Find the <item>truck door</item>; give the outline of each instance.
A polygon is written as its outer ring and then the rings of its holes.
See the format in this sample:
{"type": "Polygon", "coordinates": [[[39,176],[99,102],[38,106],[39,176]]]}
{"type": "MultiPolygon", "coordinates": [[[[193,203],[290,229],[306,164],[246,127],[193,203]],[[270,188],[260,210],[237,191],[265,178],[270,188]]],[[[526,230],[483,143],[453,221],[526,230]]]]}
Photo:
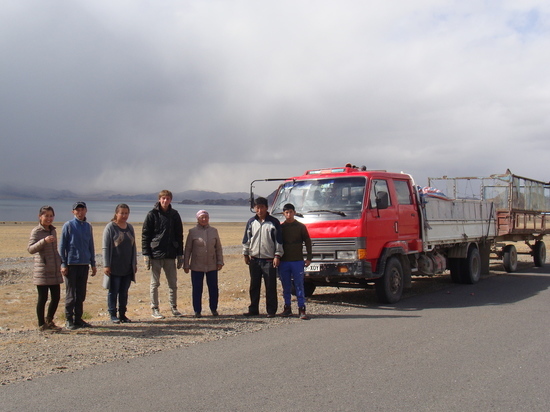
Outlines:
{"type": "Polygon", "coordinates": [[[390,188],[386,179],[379,179],[373,178],[370,182],[366,229],[367,245],[367,259],[372,261],[375,271],[376,260],[380,255],[382,250],[386,243],[397,239],[397,234],[395,230],[395,224],[397,220],[397,210],[390,192],[390,188]],[[388,207],[384,209],[377,208],[376,198],[387,197],[388,207]]]}
{"type": "Polygon", "coordinates": [[[406,179],[400,180],[394,178],[393,183],[395,189],[396,197],[398,221],[397,222],[397,235],[399,240],[407,241],[410,250],[417,250],[417,239],[419,239],[419,219],[418,212],[411,189],[410,181],[406,179]]]}

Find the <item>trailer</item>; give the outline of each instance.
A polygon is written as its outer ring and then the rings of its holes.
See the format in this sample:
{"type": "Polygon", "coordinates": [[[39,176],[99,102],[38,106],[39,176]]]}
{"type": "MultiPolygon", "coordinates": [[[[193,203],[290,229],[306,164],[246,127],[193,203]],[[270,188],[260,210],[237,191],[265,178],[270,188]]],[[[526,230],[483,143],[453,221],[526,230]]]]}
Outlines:
{"type": "Polygon", "coordinates": [[[543,240],[544,236],[550,233],[550,225],[548,221],[550,214],[550,183],[515,175],[509,169],[503,174],[496,174],[489,177],[429,178],[429,186],[435,186],[450,194],[456,199],[475,199],[484,200],[492,203],[494,208],[496,231],[492,251],[492,256],[503,260],[504,269],[508,272],[513,272],[517,270],[518,254],[527,254],[532,256],[535,267],[542,267],[546,260],[546,248],[543,240]],[[528,246],[529,252],[518,252],[514,242],[523,242],[528,246]]]}

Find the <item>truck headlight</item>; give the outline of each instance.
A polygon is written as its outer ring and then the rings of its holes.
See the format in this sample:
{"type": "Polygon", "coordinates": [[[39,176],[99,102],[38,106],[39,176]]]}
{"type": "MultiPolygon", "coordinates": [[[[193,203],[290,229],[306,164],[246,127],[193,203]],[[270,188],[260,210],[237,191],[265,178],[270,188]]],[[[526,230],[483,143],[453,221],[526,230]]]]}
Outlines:
{"type": "Polygon", "coordinates": [[[356,260],[357,258],[357,252],[355,251],[336,251],[336,259],[341,260],[356,260]]]}

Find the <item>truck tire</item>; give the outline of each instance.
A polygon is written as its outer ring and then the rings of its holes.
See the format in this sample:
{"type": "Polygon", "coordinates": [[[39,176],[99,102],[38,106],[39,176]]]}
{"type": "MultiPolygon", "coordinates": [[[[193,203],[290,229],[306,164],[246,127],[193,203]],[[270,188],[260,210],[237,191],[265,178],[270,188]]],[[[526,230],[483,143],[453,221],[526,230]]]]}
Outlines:
{"type": "Polygon", "coordinates": [[[468,250],[467,256],[465,259],[461,259],[461,268],[460,273],[461,283],[469,284],[473,284],[477,283],[480,279],[481,275],[481,259],[480,254],[478,249],[475,245],[471,245],[468,250]]]}
{"type": "Polygon", "coordinates": [[[395,303],[399,301],[402,295],[404,284],[404,279],[402,266],[400,260],[396,257],[390,257],[387,262],[385,267],[384,274],[381,278],[377,279],[375,283],[376,294],[379,302],[384,303],[395,303]]]}
{"type": "Polygon", "coordinates": [[[313,282],[307,281],[305,281],[304,284],[304,291],[305,297],[310,297],[313,295],[316,288],[316,286],[313,282]]]}
{"type": "Polygon", "coordinates": [[[503,250],[503,264],[506,272],[511,273],[517,271],[517,251],[514,245],[506,245],[503,250]]]}
{"type": "Polygon", "coordinates": [[[461,259],[457,258],[448,258],[448,263],[451,279],[453,283],[462,283],[462,280],[460,275],[461,269],[461,259]]]}
{"type": "Polygon", "coordinates": [[[545,245],[543,241],[537,241],[534,246],[533,249],[533,253],[534,263],[536,267],[540,267],[544,266],[546,259],[546,250],[545,245]]]}

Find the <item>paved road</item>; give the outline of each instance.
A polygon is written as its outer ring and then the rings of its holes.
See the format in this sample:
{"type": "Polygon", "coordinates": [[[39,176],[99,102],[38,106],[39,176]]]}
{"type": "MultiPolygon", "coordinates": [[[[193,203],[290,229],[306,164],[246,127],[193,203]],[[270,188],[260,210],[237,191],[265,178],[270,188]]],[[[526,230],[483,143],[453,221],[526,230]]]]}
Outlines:
{"type": "Polygon", "coordinates": [[[519,274],[486,277],[477,285],[451,285],[443,290],[407,298],[395,306],[355,308],[348,312],[288,325],[137,359],[93,367],[78,372],[55,375],[0,388],[0,410],[118,411],[289,411],[550,411],[550,291],[550,266],[540,270],[530,268],[519,274]]]}

